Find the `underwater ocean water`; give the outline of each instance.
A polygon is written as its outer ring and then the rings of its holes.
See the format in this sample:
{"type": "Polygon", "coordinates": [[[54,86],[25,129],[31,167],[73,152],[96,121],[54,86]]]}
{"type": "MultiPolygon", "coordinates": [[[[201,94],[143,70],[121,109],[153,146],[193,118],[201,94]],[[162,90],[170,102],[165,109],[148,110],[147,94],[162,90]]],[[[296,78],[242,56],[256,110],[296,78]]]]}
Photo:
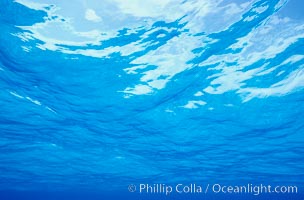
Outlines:
{"type": "Polygon", "coordinates": [[[50,0],[0,0],[0,200],[21,199],[235,199],[304,199],[304,11],[304,2],[300,0],[173,0],[74,0],[70,1],[50,0]]]}

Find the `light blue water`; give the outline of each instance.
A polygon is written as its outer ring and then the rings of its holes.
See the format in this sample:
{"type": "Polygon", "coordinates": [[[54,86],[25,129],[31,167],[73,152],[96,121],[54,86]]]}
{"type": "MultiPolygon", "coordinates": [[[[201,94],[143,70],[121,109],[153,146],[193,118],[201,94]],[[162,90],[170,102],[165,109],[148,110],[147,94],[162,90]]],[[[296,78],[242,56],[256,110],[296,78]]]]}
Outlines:
{"type": "MultiPolygon", "coordinates": [[[[140,192],[128,193],[128,184],[134,184],[139,190],[139,184],[164,184],[168,185],[197,183],[206,186],[218,183],[224,185],[269,184],[273,186],[298,186],[298,194],[261,194],[256,198],[267,199],[303,199],[304,169],[304,92],[304,26],[303,3],[299,0],[224,1],[220,0],[150,0],[144,1],[132,0],[76,0],[70,1],[48,0],[1,0],[0,7],[0,199],[33,199],[33,194],[56,195],[68,191],[73,194],[80,191],[87,191],[110,195],[123,195],[115,198],[134,198],[140,192]]],[[[244,199],[255,196],[224,194],[193,195],[188,194],[187,198],[244,199]]],[[[163,195],[147,194],[143,199],[168,198],[163,195]]],[[[184,194],[173,197],[184,199],[184,194]]]]}

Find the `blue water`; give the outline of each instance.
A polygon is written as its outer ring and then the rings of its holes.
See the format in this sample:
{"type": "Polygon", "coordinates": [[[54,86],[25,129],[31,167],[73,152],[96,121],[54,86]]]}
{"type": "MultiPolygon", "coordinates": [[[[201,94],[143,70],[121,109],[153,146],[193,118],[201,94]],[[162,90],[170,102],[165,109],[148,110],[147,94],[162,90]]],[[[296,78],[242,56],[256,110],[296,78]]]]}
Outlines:
{"type": "Polygon", "coordinates": [[[299,0],[254,0],[250,1],[230,0],[149,0],[145,1],[133,0],[77,0],[71,1],[49,0],[1,0],[0,7],[0,199],[195,199],[304,199],[304,47],[304,3],[299,0]],[[229,194],[211,192],[204,193],[207,185],[213,186],[219,184],[228,186],[245,185],[297,186],[297,193],[261,194],[229,194]],[[185,185],[195,183],[202,186],[204,194],[154,194],[139,190],[140,184],[163,184],[174,187],[178,183],[185,185]],[[138,189],[134,192],[128,191],[130,183],[138,189]]]}

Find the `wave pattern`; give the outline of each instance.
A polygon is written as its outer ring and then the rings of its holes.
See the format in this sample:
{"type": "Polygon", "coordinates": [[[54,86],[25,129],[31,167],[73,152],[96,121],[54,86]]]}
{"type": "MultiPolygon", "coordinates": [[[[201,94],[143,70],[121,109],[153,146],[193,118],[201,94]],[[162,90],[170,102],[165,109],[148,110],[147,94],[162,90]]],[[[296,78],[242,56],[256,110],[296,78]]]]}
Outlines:
{"type": "Polygon", "coordinates": [[[112,1],[78,0],[73,3],[56,0],[41,0],[37,2],[29,0],[2,0],[0,4],[0,42],[0,131],[0,187],[9,189],[62,188],[78,185],[84,187],[102,187],[102,183],[111,182],[118,188],[123,187],[130,182],[173,182],[190,181],[257,182],[303,183],[304,169],[303,157],[304,127],[303,113],[304,61],[304,18],[294,17],[288,6],[297,4],[297,1],[277,0],[250,1],[196,0],[148,0],[143,3],[138,0],[116,0],[112,1]]]}

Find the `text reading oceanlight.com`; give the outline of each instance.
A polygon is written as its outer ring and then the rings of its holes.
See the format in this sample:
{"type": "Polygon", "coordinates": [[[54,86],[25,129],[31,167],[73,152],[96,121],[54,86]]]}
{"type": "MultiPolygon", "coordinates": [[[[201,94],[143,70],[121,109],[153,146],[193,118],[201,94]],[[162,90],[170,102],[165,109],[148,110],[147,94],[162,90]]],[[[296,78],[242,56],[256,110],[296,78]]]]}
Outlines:
{"type": "Polygon", "coordinates": [[[254,195],[267,194],[298,194],[298,186],[276,186],[260,184],[258,185],[254,184],[240,185],[232,185],[210,184],[203,185],[197,184],[178,184],[174,185],[160,184],[143,184],[135,185],[131,184],[127,189],[131,192],[138,192],[142,194],[160,194],[169,195],[173,193],[182,194],[197,194],[201,193],[203,194],[212,193],[219,194],[217,193],[228,194],[250,194],[254,195]]]}

